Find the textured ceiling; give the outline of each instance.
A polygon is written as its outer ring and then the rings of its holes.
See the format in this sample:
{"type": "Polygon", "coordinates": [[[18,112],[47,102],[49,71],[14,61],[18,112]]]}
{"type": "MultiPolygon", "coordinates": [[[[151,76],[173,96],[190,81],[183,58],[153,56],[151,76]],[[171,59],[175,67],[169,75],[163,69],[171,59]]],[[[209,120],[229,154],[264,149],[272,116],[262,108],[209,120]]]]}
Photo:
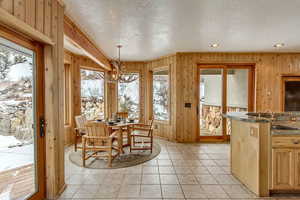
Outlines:
{"type": "Polygon", "coordinates": [[[117,50],[116,45],[120,43],[123,47],[121,52],[122,60],[147,60],[174,53],[187,51],[216,52],[300,52],[300,0],[64,0],[66,7],[66,12],[90,37],[104,52],[109,58],[117,58],[117,50]],[[284,47],[277,49],[272,46],[276,43],[285,43],[284,47]],[[212,48],[209,45],[213,43],[219,43],[220,47],[212,48]]]}

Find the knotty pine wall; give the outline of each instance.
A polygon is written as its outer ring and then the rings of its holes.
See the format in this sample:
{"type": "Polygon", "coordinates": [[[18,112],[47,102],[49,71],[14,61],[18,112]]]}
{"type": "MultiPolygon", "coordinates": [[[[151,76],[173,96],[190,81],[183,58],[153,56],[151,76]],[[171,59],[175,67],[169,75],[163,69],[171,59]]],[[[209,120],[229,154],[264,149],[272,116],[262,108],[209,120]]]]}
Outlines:
{"type": "MultiPolygon", "coordinates": [[[[46,136],[46,194],[48,199],[55,199],[65,186],[64,175],[64,140],[63,135],[64,131],[63,116],[63,75],[64,71],[63,64],[63,30],[64,6],[60,4],[57,0],[0,0],[0,9],[3,9],[16,18],[15,21],[25,22],[33,28],[46,36],[50,37],[55,44],[52,46],[44,45],[45,78],[45,118],[47,123],[46,136]]],[[[10,28],[9,25],[5,27],[10,28]]]]}
{"type": "MultiPolygon", "coordinates": [[[[171,118],[169,123],[156,122],[154,131],[155,135],[172,141],[183,142],[197,142],[199,134],[197,128],[198,120],[196,110],[198,99],[197,92],[198,88],[197,77],[197,64],[255,64],[255,111],[272,111],[277,112],[281,111],[280,92],[281,94],[281,75],[285,74],[300,74],[300,54],[294,53],[282,53],[278,54],[272,53],[176,53],[176,55],[168,56],[155,60],[144,62],[129,62],[125,63],[126,68],[134,71],[139,70],[144,73],[145,79],[141,80],[141,89],[146,95],[140,99],[145,101],[144,106],[141,108],[144,118],[141,119],[146,121],[150,118],[151,100],[149,86],[150,82],[149,73],[153,69],[166,66],[170,66],[170,71],[171,81],[170,85],[171,93],[171,118]],[[192,103],[192,108],[185,108],[183,103],[192,103]]],[[[114,89],[115,96],[111,100],[113,105],[116,106],[116,94],[114,89]]]]}
{"type": "Polygon", "coordinates": [[[68,51],[64,51],[64,61],[65,65],[69,65],[70,69],[70,74],[72,78],[71,85],[71,90],[70,107],[70,111],[69,115],[71,120],[71,124],[65,124],[64,127],[65,133],[64,135],[65,141],[64,141],[66,146],[70,146],[70,145],[74,144],[74,128],[76,127],[75,120],[75,116],[80,115],[81,113],[81,80],[80,69],[88,69],[93,70],[102,71],[106,72],[106,70],[89,58],[84,56],[74,54],[68,51]]]}
{"type": "Polygon", "coordinates": [[[148,62],[147,63],[147,70],[148,80],[146,83],[147,92],[146,90],[147,97],[146,100],[147,109],[145,114],[147,117],[147,119],[149,119],[149,115],[152,103],[152,99],[150,94],[151,90],[149,87],[151,87],[149,79],[150,71],[153,71],[154,69],[169,66],[170,83],[169,87],[170,91],[170,120],[167,122],[161,122],[155,121],[154,126],[154,134],[159,137],[164,138],[171,141],[176,141],[176,133],[175,129],[176,125],[176,100],[177,99],[176,92],[176,55],[172,55],[164,57],[148,62]]]}
{"type": "MultiPolygon", "coordinates": [[[[127,72],[138,72],[140,76],[140,86],[139,90],[140,94],[140,118],[141,122],[145,123],[149,123],[150,115],[151,115],[149,110],[151,109],[152,101],[151,97],[149,96],[150,92],[150,73],[153,69],[168,66],[170,67],[170,74],[175,74],[176,55],[168,56],[156,60],[145,62],[124,62],[125,70],[127,72]]],[[[175,141],[176,136],[174,133],[173,127],[175,127],[176,118],[172,117],[175,113],[176,109],[175,108],[174,100],[176,99],[175,91],[173,87],[175,84],[175,76],[173,75],[171,77],[171,97],[170,101],[171,105],[171,116],[169,122],[154,122],[154,135],[160,137],[170,140],[175,141]]],[[[109,114],[113,113],[117,111],[117,84],[110,84],[108,89],[109,95],[108,99],[109,114]]]]}
{"type": "Polygon", "coordinates": [[[196,108],[198,101],[197,92],[198,88],[197,79],[197,64],[203,63],[219,64],[217,63],[251,64],[255,64],[256,69],[255,72],[256,86],[255,90],[256,94],[255,99],[255,107],[256,111],[272,111],[277,112],[281,111],[281,104],[280,100],[281,90],[281,74],[300,74],[300,53],[284,53],[280,54],[270,53],[176,53],[176,119],[177,121],[175,131],[176,129],[176,140],[179,142],[196,142],[198,137],[196,108]],[[192,108],[187,108],[183,107],[185,102],[189,102],[192,103],[192,108]]]}

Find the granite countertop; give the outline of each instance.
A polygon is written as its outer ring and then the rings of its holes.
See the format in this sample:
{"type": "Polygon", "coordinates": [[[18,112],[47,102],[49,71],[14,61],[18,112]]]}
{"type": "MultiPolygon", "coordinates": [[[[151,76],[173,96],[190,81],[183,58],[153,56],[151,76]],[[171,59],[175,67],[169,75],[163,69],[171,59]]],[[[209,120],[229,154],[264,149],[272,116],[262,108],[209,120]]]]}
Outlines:
{"type": "Polygon", "coordinates": [[[225,114],[223,114],[223,117],[237,120],[249,122],[258,123],[280,122],[287,122],[291,121],[292,118],[293,120],[294,121],[299,121],[300,123],[300,112],[292,112],[272,113],[257,113],[249,112],[251,113],[245,112],[229,112],[225,114]]]}
{"type": "Polygon", "coordinates": [[[272,129],[271,132],[272,135],[300,135],[300,130],[286,130],[272,129]]]}
{"type": "Polygon", "coordinates": [[[223,117],[236,120],[248,122],[259,123],[271,123],[271,134],[274,135],[300,135],[300,118],[299,113],[278,113],[272,114],[272,118],[270,116],[271,114],[267,113],[250,113],[250,115],[245,112],[229,112],[225,114],[224,113],[223,117]],[[265,116],[263,117],[260,116],[265,116]]]}
{"type": "Polygon", "coordinates": [[[241,121],[257,123],[259,122],[260,123],[269,123],[271,120],[267,118],[258,117],[252,116],[247,115],[247,112],[229,112],[225,114],[223,114],[224,119],[225,118],[227,118],[241,121]]]}

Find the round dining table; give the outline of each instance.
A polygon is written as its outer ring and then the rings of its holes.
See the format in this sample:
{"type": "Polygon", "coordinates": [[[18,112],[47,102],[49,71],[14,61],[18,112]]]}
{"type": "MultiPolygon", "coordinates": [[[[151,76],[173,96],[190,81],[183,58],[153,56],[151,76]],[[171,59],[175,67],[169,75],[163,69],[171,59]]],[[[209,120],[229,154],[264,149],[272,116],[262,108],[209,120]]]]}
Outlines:
{"type": "Polygon", "coordinates": [[[114,133],[112,132],[117,131],[118,143],[119,148],[120,152],[120,153],[124,153],[124,147],[130,146],[131,144],[131,126],[137,125],[141,123],[133,122],[114,122],[114,124],[107,123],[107,125],[110,131],[110,133],[114,133]],[[127,134],[127,143],[125,144],[123,144],[123,133],[126,132],[127,134]]]}

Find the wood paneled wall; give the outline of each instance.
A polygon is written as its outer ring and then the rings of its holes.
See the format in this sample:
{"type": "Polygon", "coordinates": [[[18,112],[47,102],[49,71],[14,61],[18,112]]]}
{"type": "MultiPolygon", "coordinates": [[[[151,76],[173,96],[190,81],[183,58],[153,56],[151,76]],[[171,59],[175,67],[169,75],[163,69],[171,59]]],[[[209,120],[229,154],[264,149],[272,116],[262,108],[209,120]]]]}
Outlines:
{"type": "MultiPolygon", "coordinates": [[[[281,91],[281,74],[300,74],[300,54],[294,53],[282,53],[278,54],[272,53],[178,53],[175,55],[165,57],[151,61],[143,62],[130,62],[124,63],[129,72],[138,70],[143,73],[145,78],[141,82],[141,89],[145,95],[140,99],[145,101],[141,109],[143,117],[142,120],[148,121],[149,117],[151,100],[150,95],[149,80],[149,72],[156,68],[169,66],[171,79],[170,85],[171,93],[171,118],[169,123],[155,123],[155,135],[172,141],[183,142],[197,142],[199,134],[197,128],[198,119],[197,118],[197,107],[198,99],[197,92],[198,88],[197,77],[197,64],[251,64],[255,65],[255,111],[272,111],[277,112],[281,111],[280,93],[281,91]],[[185,108],[183,103],[192,103],[192,108],[185,108]]],[[[116,108],[116,88],[112,88],[110,92],[114,93],[114,97],[110,99],[112,105],[116,108]]],[[[114,113],[116,109],[111,109],[114,113]]]]}
{"type": "MultiPolygon", "coordinates": [[[[144,123],[148,123],[150,118],[150,104],[152,104],[152,100],[150,96],[150,72],[156,68],[168,66],[170,67],[171,85],[170,84],[171,94],[171,100],[170,98],[171,108],[171,118],[169,122],[161,123],[163,122],[154,122],[154,135],[170,140],[175,141],[176,136],[173,129],[176,123],[176,118],[172,117],[176,111],[175,105],[176,93],[174,86],[175,86],[175,75],[174,77],[176,66],[176,55],[171,55],[173,56],[168,56],[155,60],[147,62],[124,62],[125,70],[127,72],[138,72],[140,75],[140,121],[144,123]]],[[[117,112],[117,84],[108,84],[108,103],[109,117],[112,113],[117,112]]]]}
{"type": "Polygon", "coordinates": [[[218,64],[216,63],[245,64],[255,64],[255,70],[256,86],[255,107],[256,111],[273,111],[277,112],[281,111],[280,92],[281,94],[281,74],[300,74],[300,54],[294,53],[284,54],[264,53],[177,53],[176,60],[176,117],[177,121],[175,131],[176,129],[176,140],[179,142],[194,142],[198,140],[196,107],[198,102],[197,93],[198,88],[197,81],[197,64],[205,63],[218,64]],[[192,108],[185,108],[183,104],[187,102],[192,103],[192,108]]]}
{"type": "Polygon", "coordinates": [[[64,126],[65,134],[64,132],[65,140],[65,145],[69,146],[70,145],[74,144],[74,128],[76,127],[75,120],[75,116],[81,114],[81,82],[80,69],[83,68],[93,70],[105,71],[105,69],[101,66],[89,58],[84,56],[74,54],[70,52],[66,51],[65,52],[64,56],[65,64],[69,64],[72,79],[71,86],[71,95],[70,100],[71,106],[70,115],[71,123],[67,125],[64,126]]]}
{"type": "Polygon", "coordinates": [[[54,15],[56,11],[52,10],[58,7],[63,10],[63,6],[60,1],[54,0],[0,0],[0,7],[2,8],[22,21],[44,34],[52,38],[54,37],[52,30],[54,29],[52,21],[54,22],[58,20],[57,15],[54,15]]]}
{"type": "Polygon", "coordinates": [[[149,79],[150,71],[152,71],[158,68],[169,66],[170,84],[170,118],[169,122],[157,122],[157,120],[154,124],[154,133],[155,135],[166,139],[172,141],[176,141],[176,130],[175,132],[176,124],[176,91],[176,55],[171,55],[159,59],[148,62],[147,63],[147,76],[148,78],[146,84],[146,90],[147,88],[146,95],[146,112],[145,114],[147,119],[149,119],[151,111],[148,110],[151,109],[152,102],[152,98],[151,97],[150,92],[152,92],[150,83],[149,79]]]}
{"type": "MultiPolygon", "coordinates": [[[[26,35],[32,39],[36,38],[40,38],[41,35],[48,36],[53,41],[54,45],[44,45],[45,78],[45,105],[45,118],[47,123],[46,134],[46,193],[48,199],[55,199],[59,193],[65,186],[64,175],[64,139],[63,135],[64,131],[63,116],[63,66],[63,29],[64,7],[56,0],[0,0],[0,8],[5,10],[14,22],[21,24],[29,25],[34,30],[38,30],[30,36],[26,35]],[[37,32],[41,34],[37,37],[32,36],[37,32]]],[[[10,27],[9,24],[3,24],[14,31],[23,33],[21,27],[19,31],[14,27],[10,27]]]]}

